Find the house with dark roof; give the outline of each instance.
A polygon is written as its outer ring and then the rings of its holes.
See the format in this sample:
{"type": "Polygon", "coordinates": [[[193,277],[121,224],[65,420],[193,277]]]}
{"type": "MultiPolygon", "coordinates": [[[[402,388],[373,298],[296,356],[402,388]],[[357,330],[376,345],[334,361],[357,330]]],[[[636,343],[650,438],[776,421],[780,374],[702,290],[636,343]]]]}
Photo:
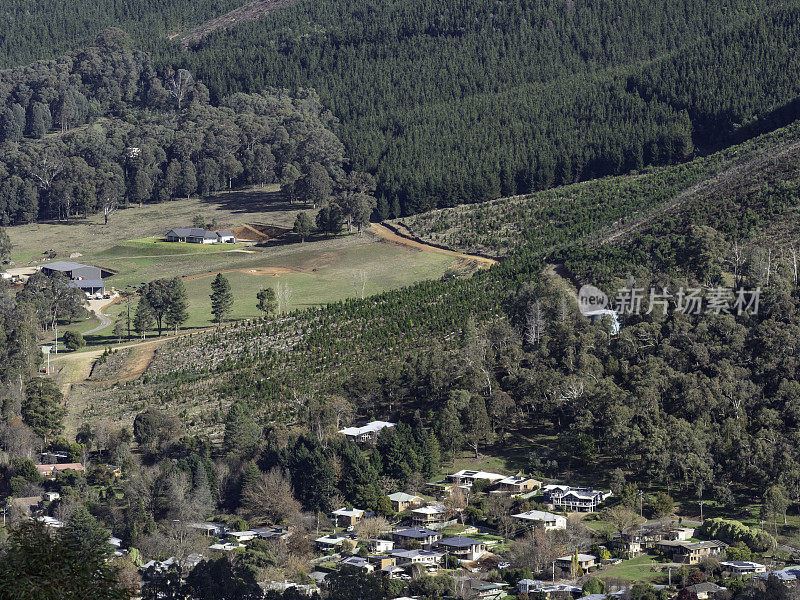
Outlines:
{"type": "Polygon", "coordinates": [[[544,502],[565,511],[586,512],[592,512],[596,510],[601,503],[611,496],[611,492],[605,492],[589,488],[581,488],[562,485],[548,485],[543,488],[544,502]]]}
{"type": "Polygon", "coordinates": [[[405,543],[411,541],[419,543],[424,547],[429,547],[443,537],[440,532],[421,527],[411,528],[393,531],[391,534],[394,541],[399,544],[405,543]]]}
{"type": "Polygon", "coordinates": [[[233,233],[229,231],[210,231],[203,228],[176,228],[169,231],[165,237],[166,241],[171,242],[180,242],[204,244],[232,243],[236,243],[236,239],[233,233]]]}
{"type": "Polygon", "coordinates": [[[103,294],[105,290],[103,279],[114,274],[113,272],[101,269],[101,268],[68,261],[57,261],[41,265],[41,272],[49,276],[53,276],[58,274],[63,275],[69,279],[69,286],[80,289],[88,295],[93,295],[99,293],[103,294]]]}
{"type": "Polygon", "coordinates": [[[470,561],[477,560],[487,552],[485,543],[471,538],[461,536],[457,536],[443,539],[436,543],[435,547],[457,558],[470,561]]]}

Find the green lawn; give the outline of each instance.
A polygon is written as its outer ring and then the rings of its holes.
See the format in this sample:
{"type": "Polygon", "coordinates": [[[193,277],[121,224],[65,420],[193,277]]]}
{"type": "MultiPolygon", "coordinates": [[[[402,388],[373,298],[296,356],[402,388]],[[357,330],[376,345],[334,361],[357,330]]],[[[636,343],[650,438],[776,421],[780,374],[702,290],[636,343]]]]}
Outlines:
{"type": "Polygon", "coordinates": [[[619,566],[613,566],[599,570],[594,574],[600,578],[612,578],[633,581],[653,582],[666,576],[661,571],[665,564],[657,562],[655,556],[649,555],[644,555],[633,559],[625,561],[619,566]],[[656,571],[652,571],[655,566],[656,571]]]}
{"type": "Polygon", "coordinates": [[[194,244],[174,242],[168,242],[160,238],[141,238],[127,241],[92,255],[99,259],[109,258],[114,259],[147,256],[169,256],[177,254],[188,255],[223,252],[246,247],[244,243],[230,244],[194,244]]]}
{"type": "MultiPolygon", "coordinates": [[[[326,241],[292,244],[277,248],[257,249],[252,253],[209,253],[196,256],[173,256],[158,258],[133,258],[119,261],[119,274],[107,281],[117,283],[120,289],[160,277],[191,276],[184,281],[188,294],[190,318],[183,328],[187,329],[212,326],[210,287],[216,272],[221,271],[229,281],[234,295],[234,301],[230,319],[259,317],[256,307],[256,294],[261,288],[286,286],[291,294],[288,310],[330,303],[363,294],[370,295],[412,284],[418,281],[440,278],[456,259],[446,254],[419,251],[377,241],[370,236],[353,235],[326,241]]],[[[87,339],[93,345],[114,343],[113,334],[109,328],[87,339]]],[[[103,312],[113,319],[127,310],[125,301],[110,306],[103,312]]],[[[131,302],[131,312],[135,313],[136,299],[131,302]]]]}

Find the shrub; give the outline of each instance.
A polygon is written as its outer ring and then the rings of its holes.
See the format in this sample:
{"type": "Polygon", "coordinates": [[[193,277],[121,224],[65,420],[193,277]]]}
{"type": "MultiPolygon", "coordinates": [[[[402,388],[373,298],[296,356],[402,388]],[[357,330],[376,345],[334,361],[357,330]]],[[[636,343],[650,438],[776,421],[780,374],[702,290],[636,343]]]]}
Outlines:
{"type": "Polygon", "coordinates": [[[68,350],[75,351],[84,347],[86,343],[83,337],[79,332],[71,331],[66,331],[63,336],[63,340],[68,350]]]}

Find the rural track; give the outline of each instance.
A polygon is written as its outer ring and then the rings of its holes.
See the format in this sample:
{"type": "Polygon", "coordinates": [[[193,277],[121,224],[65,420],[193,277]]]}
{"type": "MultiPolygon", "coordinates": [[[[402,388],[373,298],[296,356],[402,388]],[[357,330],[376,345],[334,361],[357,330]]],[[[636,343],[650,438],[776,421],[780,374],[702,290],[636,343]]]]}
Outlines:
{"type": "Polygon", "coordinates": [[[388,242],[423,251],[429,251],[449,255],[455,257],[474,261],[483,265],[491,266],[499,262],[493,259],[481,256],[462,253],[447,249],[427,244],[412,237],[400,234],[393,231],[381,224],[373,223],[367,231],[373,234],[377,237],[388,242]]]}
{"type": "Polygon", "coordinates": [[[631,223],[617,228],[612,228],[604,233],[591,245],[596,246],[602,246],[612,243],[621,237],[638,231],[645,227],[659,217],[678,209],[696,196],[712,189],[722,182],[744,175],[748,170],[755,169],[790,153],[800,149],[800,139],[778,151],[773,153],[760,154],[754,158],[741,160],[720,171],[712,176],[697,183],[678,193],[665,203],[635,217],[631,223]]]}
{"type": "Polygon", "coordinates": [[[92,312],[100,319],[100,324],[91,330],[87,331],[83,334],[84,336],[96,333],[105,329],[110,326],[112,322],[110,318],[103,313],[102,308],[92,312]]]}

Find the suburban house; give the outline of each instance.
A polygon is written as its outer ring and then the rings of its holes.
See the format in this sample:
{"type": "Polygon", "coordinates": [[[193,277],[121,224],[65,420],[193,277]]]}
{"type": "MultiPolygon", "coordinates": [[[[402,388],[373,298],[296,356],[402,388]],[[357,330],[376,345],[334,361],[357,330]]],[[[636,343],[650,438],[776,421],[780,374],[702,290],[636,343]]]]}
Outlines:
{"type": "Polygon", "coordinates": [[[429,547],[436,542],[442,537],[441,533],[433,530],[421,527],[411,528],[393,531],[391,535],[394,541],[399,544],[411,541],[417,542],[424,547],[429,547]]]}
{"type": "Polygon", "coordinates": [[[412,509],[411,512],[414,525],[421,526],[432,524],[437,524],[446,522],[447,510],[444,506],[438,505],[431,505],[412,509]]]}
{"type": "Polygon", "coordinates": [[[794,566],[787,567],[781,570],[774,571],[770,571],[763,573],[756,574],[754,578],[765,581],[770,578],[774,577],[782,581],[796,581],[800,580],[800,567],[794,566]]]}
{"type": "Polygon", "coordinates": [[[196,523],[190,523],[189,527],[200,531],[204,535],[208,537],[222,537],[228,532],[228,527],[222,524],[210,522],[198,522],[196,523]]]}
{"type": "Polygon", "coordinates": [[[613,534],[612,545],[630,558],[636,557],[647,550],[654,549],[658,543],[665,540],[676,541],[687,541],[694,536],[695,528],[687,527],[674,527],[670,524],[658,524],[654,525],[646,525],[634,530],[613,534]]]}
{"type": "Polygon", "coordinates": [[[316,547],[322,552],[334,550],[349,538],[342,536],[332,534],[330,535],[326,535],[316,539],[315,541],[316,547]]]}
{"type": "Polygon", "coordinates": [[[203,228],[176,228],[169,231],[165,237],[166,241],[171,242],[180,242],[206,244],[236,243],[236,239],[233,233],[229,231],[210,231],[203,228]]]}
{"type": "Polygon", "coordinates": [[[544,501],[548,504],[566,511],[583,512],[592,512],[596,510],[601,503],[611,496],[611,492],[605,492],[588,488],[577,488],[561,485],[548,485],[543,488],[544,501]]]}
{"type": "Polygon", "coordinates": [[[41,272],[49,276],[60,274],[66,277],[69,281],[69,286],[79,289],[89,295],[104,294],[105,290],[103,279],[115,273],[96,267],[69,261],[55,261],[57,262],[48,263],[41,266],[41,272]]]}
{"type": "Polygon", "coordinates": [[[496,491],[515,493],[519,494],[533,491],[542,487],[542,482],[535,479],[519,475],[504,478],[496,483],[496,491]]]}
{"type": "Polygon", "coordinates": [[[51,478],[55,477],[56,473],[68,470],[73,470],[77,472],[85,472],[85,467],[80,463],[65,463],[61,464],[46,464],[36,465],[36,469],[43,478],[51,478]]]}
{"type": "Polygon", "coordinates": [[[371,552],[384,553],[390,551],[394,549],[394,542],[389,540],[379,539],[370,539],[367,543],[368,548],[371,552]]]}
{"type": "Polygon", "coordinates": [[[695,532],[695,528],[689,527],[676,527],[669,530],[667,534],[667,538],[671,540],[684,541],[689,540],[694,537],[695,532]]]}
{"type": "Polygon", "coordinates": [[[251,529],[257,534],[258,539],[273,540],[286,540],[291,536],[291,532],[288,528],[274,526],[276,527],[271,527],[255,528],[251,529]]]}
{"type": "Polygon", "coordinates": [[[377,439],[379,432],[385,428],[389,427],[393,427],[397,424],[383,421],[373,421],[361,427],[352,427],[344,428],[338,432],[342,434],[354,441],[362,443],[370,442],[374,443],[377,439]]]}
{"type": "Polygon", "coordinates": [[[402,512],[410,508],[414,508],[421,505],[425,502],[421,497],[401,492],[395,492],[395,493],[388,495],[392,508],[396,512],[402,512]]]}
{"type": "Polygon", "coordinates": [[[343,527],[345,528],[354,526],[361,521],[364,515],[365,511],[360,509],[352,508],[347,508],[345,507],[332,512],[332,516],[338,527],[343,527]]]}
{"type": "Polygon", "coordinates": [[[516,519],[531,527],[542,526],[546,531],[555,530],[562,530],[566,529],[567,523],[566,517],[559,515],[553,513],[535,510],[531,510],[527,512],[511,515],[516,519]]]}
{"type": "Polygon", "coordinates": [[[694,585],[688,586],[685,588],[690,592],[695,594],[698,600],[710,600],[716,597],[716,595],[726,591],[728,589],[709,582],[705,582],[694,585]]]}
{"type": "Polygon", "coordinates": [[[404,568],[399,567],[395,564],[391,565],[387,565],[381,568],[381,573],[390,579],[396,579],[401,577],[405,572],[404,568]]]}
{"type": "Polygon", "coordinates": [[[340,565],[353,567],[365,571],[363,572],[371,573],[375,570],[375,566],[365,558],[358,556],[349,556],[339,561],[340,565]]]}
{"type": "Polygon", "coordinates": [[[696,564],[700,562],[704,558],[710,556],[719,556],[725,552],[727,545],[723,542],[715,540],[710,541],[696,542],[669,540],[664,540],[656,544],[656,549],[666,557],[677,563],[696,564]]]}
{"type": "Polygon", "coordinates": [[[518,592],[532,596],[533,594],[541,592],[547,598],[555,597],[559,598],[570,597],[576,597],[583,593],[581,587],[568,584],[548,582],[544,581],[527,579],[522,579],[517,584],[517,588],[518,592]]]}
{"type": "Polygon", "coordinates": [[[257,533],[252,530],[245,530],[243,531],[233,531],[227,533],[227,537],[232,541],[237,543],[241,543],[255,539],[257,537],[257,533]]]}
{"type": "Polygon", "coordinates": [[[749,561],[726,561],[719,563],[723,570],[723,571],[727,571],[736,576],[752,575],[766,572],[766,567],[765,565],[749,561]]]}
{"type": "MultiPolygon", "coordinates": [[[[597,558],[593,555],[579,553],[577,556],[577,566],[585,572],[589,571],[595,567],[597,558]]],[[[556,559],[555,563],[556,567],[560,567],[561,569],[569,571],[572,568],[574,555],[568,555],[556,559]]]]}
{"type": "Polygon", "coordinates": [[[368,561],[375,566],[375,568],[382,570],[387,567],[396,566],[396,558],[382,554],[376,555],[369,555],[367,558],[368,561]]]}
{"type": "Polygon", "coordinates": [[[441,561],[444,554],[439,552],[428,550],[399,550],[392,552],[391,556],[396,557],[398,565],[409,565],[418,564],[432,566],[438,565],[441,561]]]}
{"type": "Polygon", "coordinates": [[[477,560],[487,552],[486,543],[466,537],[459,536],[442,539],[436,544],[436,548],[442,550],[459,559],[471,561],[477,560]]]}
{"type": "Polygon", "coordinates": [[[479,580],[471,580],[471,589],[473,597],[481,599],[493,599],[506,597],[507,595],[505,588],[508,585],[504,583],[497,583],[479,580]]]}
{"type": "Polygon", "coordinates": [[[461,487],[468,488],[472,486],[476,480],[487,480],[493,485],[501,480],[506,479],[506,476],[500,474],[488,472],[465,469],[447,476],[447,480],[461,487]]]}

